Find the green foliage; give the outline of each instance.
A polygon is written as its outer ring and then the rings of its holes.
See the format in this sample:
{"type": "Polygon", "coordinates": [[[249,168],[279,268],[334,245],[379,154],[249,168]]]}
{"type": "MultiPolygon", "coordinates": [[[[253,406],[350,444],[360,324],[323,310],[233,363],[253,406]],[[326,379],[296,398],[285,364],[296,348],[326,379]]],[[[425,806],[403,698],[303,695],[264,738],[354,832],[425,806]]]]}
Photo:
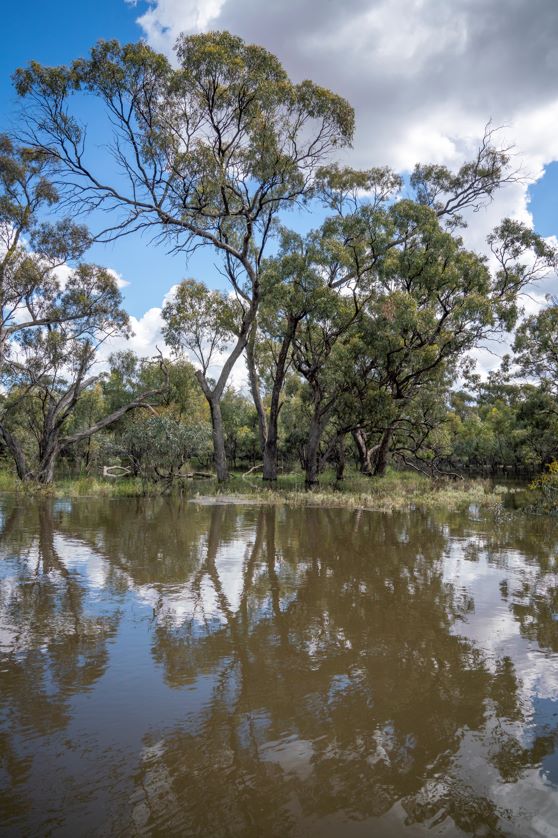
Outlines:
{"type": "Polygon", "coordinates": [[[115,41],[100,41],[91,51],[89,59],[80,59],[67,66],[47,68],[34,62],[16,72],[14,79],[17,92],[29,101],[27,115],[39,148],[71,176],[71,190],[82,202],[131,210],[121,223],[128,229],[139,221],[158,226],[162,235],[179,236],[183,242],[214,244],[246,266],[250,256],[242,243],[264,246],[273,214],[309,193],[313,171],[335,147],[350,144],[354,126],[354,111],[344,99],[308,81],[292,83],[276,57],[261,47],[247,44],[226,31],[180,36],[176,45],[177,68],[143,43],[122,45],[115,41]],[[119,188],[117,201],[112,184],[104,187],[86,163],[82,147],[86,132],[73,112],[73,98],[83,92],[99,98],[114,129],[114,144],[129,190],[119,188]]]}
{"type": "Polygon", "coordinates": [[[534,496],[531,508],[536,511],[555,514],[558,513],[558,461],[554,460],[547,465],[545,472],[536,477],[532,482],[529,487],[533,492],[534,496]]]}
{"type": "Polygon", "coordinates": [[[238,331],[239,309],[238,303],[229,299],[223,292],[210,290],[203,284],[190,278],[181,282],[174,291],[172,298],[164,305],[162,314],[164,322],[163,335],[167,344],[177,353],[189,350],[201,366],[204,376],[219,354],[224,352],[234,335],[238,331]]]}
{"type": "Polygon", "coordinates": [[[257,430],[257,416],[253,405],[247,397],[232,388],[228,388],[223,398],[221,407],[225,433],[225,443],[229,460],[234,468],[243,463],[253,465],[261,458],[257,430]]]}
{"type": "Polygon", "coordinates": [[[153,481],[164,480],[171,481],[177,478],[185,465],[192,459],[206,459],[210,453],[211,437],[209,426],[205,423],[185,424],[167,415],[160,415],[141,420],[136,419],[127,426],[119,440],[118,450],[124,462],[130,462],[134,473],[143,479],[153,481]]]}
{"type": "Polygon", "coordinates": [[[536,377],[552,392],[557,393],[558,373],[558,304],[551,300],[551,304],[541,310],[539,314],[527,317],[517,330],[514,346],[517,362],[523,375],[536,377]]]}

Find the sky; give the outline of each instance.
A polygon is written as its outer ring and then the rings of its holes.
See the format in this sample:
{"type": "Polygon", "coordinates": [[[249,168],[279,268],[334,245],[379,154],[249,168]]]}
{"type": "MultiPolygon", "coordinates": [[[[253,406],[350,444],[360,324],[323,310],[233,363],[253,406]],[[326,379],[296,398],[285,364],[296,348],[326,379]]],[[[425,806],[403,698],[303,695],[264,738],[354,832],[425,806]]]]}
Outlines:
{"type": "MultiPolygon", "coordinates": [[[[558,4],[553,0],[383,0],[269,0],[264,4],[256,0],[85,0],[21,0],[4,7],[0,75],[1,131],[15,125],[19,105],[10,78],[15,69],[33,59],[45,64],[61,64],[83,55],[98,38],[115,38],[123,42],[146,39],[151,46],[169,55],[180,31],[195,32],[225,28],[276,53],[295,82],[308,77],[346,97],[356,109],[356,137],[346,161],[356,166],[389,165],[403,174],[417,162],[433,162],[456,166],[473,154],[487,122],[499,127],[502,144],[514,146],[514,164],[522,170],[522,181],[502,190],[492,204],[472,218],[466,237],[468,245],[482,250],[487,233],[505,215],[527,222],[543,235],[558,238],[558,4]]],[[[117,271],[135,334],[129,346],[142,354],[151,354],[160,338],[160,307],[165,296],[179,280],[189,275],[215,286],[220,282],[208,251],[198,252],[188,263],[137,237],[94,247],[87,258],[117,271]]],[[[550,277],[538,285],[524,302],[529,313],[544,304],[545,294],[558,292],[556,278],[550,277]]],[[[476,353],[481,371],[495,366],[506,345],[493,345],[492,350],[476,353]]]]}

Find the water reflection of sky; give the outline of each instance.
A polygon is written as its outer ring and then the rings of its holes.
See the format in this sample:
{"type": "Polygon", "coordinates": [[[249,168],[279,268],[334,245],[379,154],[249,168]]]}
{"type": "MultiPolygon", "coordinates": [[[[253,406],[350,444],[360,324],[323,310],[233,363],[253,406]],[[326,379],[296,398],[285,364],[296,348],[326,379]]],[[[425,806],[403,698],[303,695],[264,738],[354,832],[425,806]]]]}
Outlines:
{"type": "Polygon", "coordinates": [[[535,697],[533,701],[533,722],[527,744],[539,737],[549,736],[553,738],[555,749],[553,753],[542,758],[541,774],[545,781],[551,784],[558,789],[558,738],[557,734],[558,726],[558,699],[552,699],[535,697]]]}
{"type": "MultiPolygon", "coordinates": [[[[477,532],[468,537],[449,541],[444,564],[444,577],[446,582],[466,590],[474,602],[474,612],[452,626],[454,632],[475,642],[484,650],[491,665],[504,658],[511,659],[518,680],[520,691],[519,700],[524,713],[524,723],[508,724],[507,730],[499,729],[496,735],[499,739],[509,733],[518,739],[527,751],[537,747],[536,743],[543,741],[552,752],[544,755],[532,771],[526,770],[515,788],[513,801],[507,801],[508,807],[519,810],[525,801],[540,797],[542,807],[537,819],[539,835],[558,835],[558,808],[552,808],[549,822],[545,820],[545,810],[549,807],[540,789],[539,780],[558,789],[558,655],[540,648],[536,642],[521,635],[519,623],[513,612],[513,602],[523,601],[526,594],[530,601],[538,599],[557,586],[557,576],[553,570],[542,575],[535,564],[518,550],[510,549],[496,551],[488,549],[482,534],[477,532]]],[[[495,787],[493,792],[496,798],[501,797],[501,790],[495,787]]]]}
{"type": "MultiPolygon", "coordinates": [[[[107,660],[99,677],[87,687],[64,693],[67,721],[60,735],[17,742],[23,758],[31,760],[40,741],[43,762],[30,768],[29,785],[34,788],[34,805],[47,807],[56,794],[60,776],[72,777],[72,788],[94,786],[90,806],[92,823],[103,824],[95,803],[105,795],[117,807],[119,794],[134,802],[133,819],[140,832],[149,822],[149,809],[163,788],[167,806],[180,804],[171,794],[173,779],[164,763],[166,753],[179,736],[203,737],[211,704],[218,692],[224,708],[232,709],[242,700],[237,649],[227,656],[226,643],[214,658],[195,658],[196,645],[227,634],[243,608],[248,612],[248,631],[297,611],[298,583],[313,571],[323,580],[335,581],[338,569],[321,556],[319,544],[313,545],[316,555],[297,554],[288,561],[278,545],[274,554],[273,579],[269,575],[269,555],[252,557],[258,534],[256,518],[220,540],[212,562],[208,562],[209,536],[199,538],[193,574],[165,584],[152,580],[139,582],[126,564],[111,559],[102,538],[86,541],[56,529],[52,545],[66,572],[80,585],[84,619],[115,620],[115,632],[107,636],[107,660]],[[140,798],[128,764],[142,765],[145,796],[140,798]],[[173,671],[158,633],[173,645],[173,671]],[[107,789],[106,766],[111,765],[111,789],[107,789]],[[44,763],[52,765],[52,772],[44,777],[44,763]]],[[[460,730],[458,750],[451,758],[453,776],[481,797],[488,796],[519,825],[513,835],[558,835],[558,797],[548,796],[549,786],[558,790],[558,656],[523,632],[514,606],[533,600],[546,602],[558,582],[551,560],[546,572],[515,546],[493,547],[480,523],[474,523],[475,530],[454,537],[450,525],[443,528],[446,540],[440,563],[444,584],[475,605],[451,625],[450,632],[478,646],[488,669],[494,673],[503,660],[511,661],[518,682],[518,716],[497,718],[487,698],[486,725],[480,730],[460,730]],[[497,769],[502,742],[525,750],[517,776],[504,783],[497,769]]],[[[248,751],[256,742],[260,761],[299,782],[311,782],[317,759],[350,764],[358,756],[350,752],[355,742],[326,744],[292,728],[277,729],[265,706],[257,706],[258,685],[250,687],[255,706],[239,714],[236,734],[240,747],[248,751]]],[[[304,655],[308,674],[331,668],[325,697],[309,688],[304,708],[316,707],[316,715],[344,713],[352,698],[368,691],[365,664],[337,672],[334,655],[352,651],[352,644],[333,619],[334,601],[324,599],[304,635],[284,653],[304,655]]],[[[362,748],[368,748],[367,765],[374,770],[411,772],[416,758],[417,740],[411,732],[400,739],[395,720],[387,719],[373,731],[362,730],[362,748]]],[[[20,581],[33,585],[40,556],[36,538],[19,553],[6,553],[0,562],[1,603],[16,595],[20,581]]],[[[426,779],[414,803],[437,812],[452,791],[445,778],[426,779]]],[[[30,650],[34,636],[14,629],[6,619],[0,626],[2,650],[23,656],[30,650]]],[[[355,606],[374,592],[374,578],[355,581],[355,606]]],[[[382,821],[387,836],[408,817],[397,807],[382,821]]],[[[46,699],[55,698],[60,686],[47,668],[41,688],[46,699]]],[[[412,549],[413,527],[401,527],[394,537],[398,544],[412,549]]],[[[51,577],[63,596],[65,579],[62,567],[53,567],[51,577]]],[[[56,516],[71,516],[72,503],[55,501],[56,516]]],[[[385,578],[385,592],[395,594],[397,579],[385,578]]],[[[339,586],[338,594],[346,596],[352,586],[351,578],[339,586]]],[[[267,643],[281,645],[277,634],[269,633],[267,643]]],[[[412,565],[403,573],[412,590],[412,565]]],[[[83,654],[75,659],[78,669],[88,662],[83,654]]],[[[529,614],[522,612],[523,626],[529,627],[529,614]]],[[[48,657],[48,643],[39,653],[48,657]]],[[[250,654],[241,666],[250,667],[250,654]]],[[[374,693],[366,698],[374,707],[374,693]]]]}

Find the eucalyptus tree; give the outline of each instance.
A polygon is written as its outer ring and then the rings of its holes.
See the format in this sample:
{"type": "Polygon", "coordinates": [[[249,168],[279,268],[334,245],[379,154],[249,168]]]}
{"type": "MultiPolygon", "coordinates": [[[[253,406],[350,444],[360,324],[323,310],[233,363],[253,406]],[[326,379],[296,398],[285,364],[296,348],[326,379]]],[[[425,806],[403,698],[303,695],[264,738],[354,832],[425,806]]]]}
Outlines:
{"type": "MultiPolygon", "coordinates": [[[[354,119],[352,107],[343,99],[307,80],[294,85],[275,56],[224,31],[198,35],[180,35],[176,44],[177,67],[142,43],[121,46],[117,41],[98,42],[88,59],[80,59],[67,66],[48,68],[34,62],[14,75],[17,90],[26,100],[26,141],[58,166],[60,186],[69,204],[82,210],[112,210],[114,222],[98,236],[103,241],[134,232],[150,231],[156,240],[165,242],[174,252],[187,254],[205,244],[220,253],[221,269],[243,305],[241,323],[230,353],[231,368],[244,349],[261,300],[261,264],[273,234],[278,213],[304,202],[312,190],[316,168],[327,160],[334,148],[350,144],[354,119]],[[101,163],[88,156],[85,127],[77,120],[74,98],[80,94],[92,94],[101,102],[113,133],[107,151],[116,161],[116,172],[110,177],[101,163]]],[[[219,467],[219,479],[226,479],[226,468],[219,467]]]]}
{"type": "Polygon", "coordinates": [[[368,280],[385,243],[376,236],[378,254],[371,254],[367,245],[373,235],[372,226],[378,226],[378,215],[401,186],[400,177],[384,167],[361,171],[334,166],[320,169],[315,182],[315,195],[332,213],[319,228],[304,236],[281,227],[280,246],[273,259],[268,259],[264,266],[263,285],[267,292],[246,349],[247,361],[252,393],[258,414],[263,453],[263,479],[273,481],[277,478],[278,419],[282,404],[282,392],[288,371],[293,368],[293,350],[300,332],[312,312],[336,304],[336,298],[345,294],[352,299],[349,321],[343,326],[338,321],[337,326],[342,332],[352,321],[369,286],[368,280]],[[265,410],[261,397],[262,387],[269,399],[265,410]],[[359,200],[361,192],[368,194],[364,206],[359,200]]]}
{"type": "MultiPolygon", "coordinates": [[[[64,217],[52,223],[40,218],[45,212],[57,208],[59,195],[49,176],[49,162],[45,153],[16,145],[5,136],[0,136],[0,374],[3,393],[0,402],[0,436],[14,461],[20,479],[35,478],[43,483],[51,480],[56,459],[62,448],[84,439],[115,420],[111,414],[70,436],[64,436],[63,429],[83,392],[98,380],[98,376],[88,376],[99,343],[116,334],[128,334],[128,318],[121,308],[121,297],[113,275],[104,269],[78,262],[91,242],[87,229],[64,217]],[[31,466],[24,442],[35,436],[36,446],[31,466]]],[[[141,398],[124,407],[123,413],[137,406],[141,398]]]]}
{"type": "MultiPolygon", "coordinates": [[[[0,408],[0,436],[13,459],[20,478],[49,482],[60,447],[63,426],[72,413],[81,394],[99,379],[86,376],[93,362],[95,344],[111,335],[128,333],[127,317],[120,307],[121,298],[113,276],[102,268],[77,262],[91,243],[87,229],[67,218],[47,222],[48,212],[58,209],[60,197],[49,175],[51,167],[46,155],[36,150],[15,145],[7,136],[0,136],[0,373],[3,391],[0,408]],[[31,466],[24,441],[34,436],[37,444],[31,466]]],[[[79,439],[85,439],[100,429],[96,421],[89,428],[81,429],[79,439]]],[[[64,438],[64,446],[74,444],[78,439],[64,438]]],[[[101,428],[106,426],[113,417],[103,416],[101,428]]]]}
{"type": "MultiPolygon", "coordinates": [[[[334,292],[353,299],[352,315],[336,337],[337,324],[314,359],[317,373],[321,369],[334,342],[353,321],[366,300],[378,293],[377,276],[390,251],[403,245],[405,240],[392,214],[392,206],[403,184],[400,176],[384,167],[361,171],[335,165],[321,168],[317,174],[314,196],[325,206],[328,216],[322,226],[305,237],[283,230],[279,253],[265,265],[273,290],[268,296],[253,327],[246,349],[251,388],[259,418],[264,480],[274,480],[277,475],[277,431],[282,389],[293,358],[292,351],[322,291],[327,290],[333,304],[334,292]],[[268,396],[265,408],[261,397],[260,384],[268,396]]],[[[479,209],[490,201],[496,189],[517,177],[510,167],[509,151],[495,145],[493,131],[488,127],[474,158],[455,172],[441,166],[417,165],[410,180],[415,206],[429,208],[432,217],[450,231],[463,223],[461,213],[479,209]]],[[[330,405],[322,400],[323,414],[315,426],[314,440],[326,424],[340,393],[334,389],[330,405]]],[[[359,382],[346,367],[344,376],[345,386],[351,377],[358,388],[359,382]]],[[[318,448],[312,443],[310,459],[315,462],[318,448]]],[[[418,221],[414,233],[420,240],[421,230],[418,221]]],[[[327,328],[323,322],[319,329],[327,328]]]]}
{"type": "Polygon", "coordinates": [[[223,481],[228,478],[228,471],[221,406],[224,389],[237,356],[234,351],[227,357],[218,371],[216,381],[211,377],[231,341],[242,329],[242,307],[234,299],[230,299],[221,291],[208,289],[203,283],[188,278],[179,284],[163,308],[162,314],[164,323],[163,332],[166,343],[179,355],[189,350],[199,366],[195,374],[210,408],[212,427],[214,462],[218,480],[223,481]]]}
{"type": "Polygon", "coordinates": [[[55,282],[41,291],[41,302],[57,312],[56,318],[49,317],[48,321],[13,335],[2,372],[6,391],[2,396],[0,407],[0,433],[14,461],[20,479],[48,483],[52,481],[57,460],[61,452],[110,426],[131,410],[151,405],[150,400],[163,392],[160,387],[141,393],[115,410],[98,417],[88,426],[69,430],[68,426],[81,397],[102,379],[102,371],[92,372],[98,360],[98,350],[109,338],[128,335],[128,317],[121,307],[121,296],[113,276],[105,270],[91,265],[80,264],[69,276],[64,288],[55,282]],[[91,294],[86,310],[81,311],[79,316],[72,315],[73,294],[91,294]]]}
{"type": "Polygon", "coordinates": [[[374,361],[370,367],[370,379],[374,386],[384,389],[389,396],[391,407],[376,446],[374,473],[383,474],[387,464],[392,437],[398,428],[408,423],[409,405],[424,389],[446,391],[445,378],[458,376],[459,364],[469,364],[467,353],[484,341],[514,327],[519,313],[519,296],[526,285],[543,275],[555,262],[556,252],[538,236],[519,223],[506,220],[491,233],[488,239],[495,267],[491,268],[487,259],[464,248],[462,240],[452,231],[443,228],[434,209],[405,200],[392,205],[390,213],[399,243],[379,266],[376,281],[377,292],[367,309],[363,322],[365,338],[374,361]]]}
{"type": "Polygon", "coordinates": [[[517,329],[514,345],[514,360],[518,366],[520,374],[533,378],[548,392],[554,396],[558,396],[558,300],[550,298],[547,305],[540,312],[525,319],[517,329]]]}
{"type": "Polygon", "coordinates": [[[303,236],[284,229],[281,235],[281,245],[278,255],[266,264],[265,281],[269,286],[257,319],[254,323],[246,350],[246,357],[251,391],[258,418],[258,427],[263,459],[263,481],[273,481],[277,480],[278,458],[278,424],[283,401],[284,383],[293,362],[292,351],[293,343],[301,324],[318,301],[323,291],[323,280],[312,263],[307,242],[303,236]]]}
{"type": "Polygon", "coordinates": [[[133,474],[140,476],[145,480],[164,483],[168,486],[181,477],[181,469],[193,458],[199,459],[205,456],[211,443],[208,423],[183,423],[167,413],[161,415],[149,416],[143,421],[133,421],[126,427],[119,440],[117,451],[131,465],[133,474]]]}
{"type": "Polygon", "coordinates": [[[46,326],[65,318],[77,319],[94,309],[99,302],[90,274],[74,275],[64,288],[64,302],[54,299],[61,290],[59,271],[68,263],[82,257],[90,242],[87,229],[65,218],[52,223],[40,218],[59,203],[59,195],[48,175],[48,160],[44,154],[14,144],[5,134],[0,137],[0,365],[10,364],[13,341],[37,326],[46,326]]]}
{"type": "MultiPolygon", "coordinates": [[[[307,443],[307,484],[315,484],[319,467],[318,444],[328,421],[344,406],[344,393],[382,390],[387,396],[383,428],[374,448],[374,474],[384,474],[394,433],[410,421],[409,405],[424,389],[445,389],[444,379],[457,373],[458,364],[483,341],[513,327],[519,312],[519,296],[524,287],[548,271],[557,258],[554,249],[520,223],[506,220],[490,234],[488,241],[496,268],[490,266],[486,258],[467,250],[452,225],[444,224],[436,208],[407,198],[390,203],[381,217],[383,245],[371,268],[358,272],[356,281],[342,281],[343,293],[337,293],[339,269],[323,245],[317,257],[333,269],[329,276],[320,268],[325,287],[294,337],[294,365],[311,389],[314,408],[307,443]]],[[[357,411],[353,428],[357,429],[363,418],[357,411]]],[[[351,253],[355,266],[364,264],[351,253]]],[[[340,275],[345,276],[346,266],[342,266],[340,275]]]]}

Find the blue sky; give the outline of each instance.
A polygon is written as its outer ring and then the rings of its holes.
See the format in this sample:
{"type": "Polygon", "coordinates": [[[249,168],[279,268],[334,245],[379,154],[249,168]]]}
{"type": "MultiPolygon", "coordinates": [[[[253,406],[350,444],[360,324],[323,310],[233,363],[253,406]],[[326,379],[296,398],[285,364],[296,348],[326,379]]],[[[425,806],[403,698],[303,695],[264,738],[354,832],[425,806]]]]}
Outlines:
{"type": "MultiPolygon", "coordinates": [[[[558,31],[557,3],[538,0],[541,20],[533,13],[537,43],[525,36],[531,19],[523,19],[519,3],[504,25],[487,12],[498,10],[497,0],[486,0],[486,19],[473,0],[455,0],[450,11],[436,0],[413,5],[411,14],[401,15],[401,8],[412,8],[402,0],[347,0],[342,13],[336,4],[317,4],[317,0],[270,0],[265,19],[256,0],[153,0],[132,5],[122,0],[100,0],[78,3],[68,0],[20,0],[3,10],[2,51],[0,55],[0,96],[4,128],[9,128],[19,105],[9,78],[15,69],[33,59],[49,64],[65,63],[85,53],[98,38],[116,38],[123,42],[145,37],[157,48],[168,52],[178,31],[228,27],[247,39],[264,44],[278,55],[294,78],[310,77],[346,96],[355,105],[358,128],[353,161],[357,166],[387,164],[402,171],[418,160],[457,163],[475,144],[485,122],[492,117],[496,124],[511,125],[511,142],[527,154],[527,170],[544,175],[533,186],[517,191],[487,216],[478,242],[502,214],[524,217],[531,212],[536,230],[547,236],[558,234],[558,162],[558,150],[554,150],[555,95],[549,78],[558,31]],[[521,60],[510,61],[516,43],[521,44],[521,60]]],[[[186,266],[183,257],[169,257],[164,250],[136,237],[93,248],[88,258],[115,270],[130,284],[123,290],[128,311],[139,319],[148,308],[159,306],[167,290],[183,276],[191,276],[219,285],[210,251],[199,251],[186,266]]],[[[309,222],[293,218],[297,226],[309,222]]]]}
{"type": "MultiPolygon", "coordinates": [[[[76,4],[68,0],[32,0],[11,5],[3,15],[3,50],[0,56],[0,89],[2,120],[2,130],[14,124],[19,104],[11,82],[11,75],[16,68],[34,60],[51,65],[65,63],[87,53],[92,44],[100,38],[116,38],[122,42],[137,40],[142,36],[141,28],[135,22],[142,9],[142,3],[134,7],[121,0],[98,0],[76,4]]],[[[94,246],[87,256],[90,260],[114,269],[130,284],[123,289],[126,307],[131,314],[139,318],[149,308],[160,305],[163,296],[173,284],[185,276],[194,275],[211,283],[220,282],[212,266],[212,259],[208,251],[196,254],[187,267],[183,258],[167,256],[164,248],[149,246],[148,241],[137,236],[125,238],[111,244],[94,246]]]]}

